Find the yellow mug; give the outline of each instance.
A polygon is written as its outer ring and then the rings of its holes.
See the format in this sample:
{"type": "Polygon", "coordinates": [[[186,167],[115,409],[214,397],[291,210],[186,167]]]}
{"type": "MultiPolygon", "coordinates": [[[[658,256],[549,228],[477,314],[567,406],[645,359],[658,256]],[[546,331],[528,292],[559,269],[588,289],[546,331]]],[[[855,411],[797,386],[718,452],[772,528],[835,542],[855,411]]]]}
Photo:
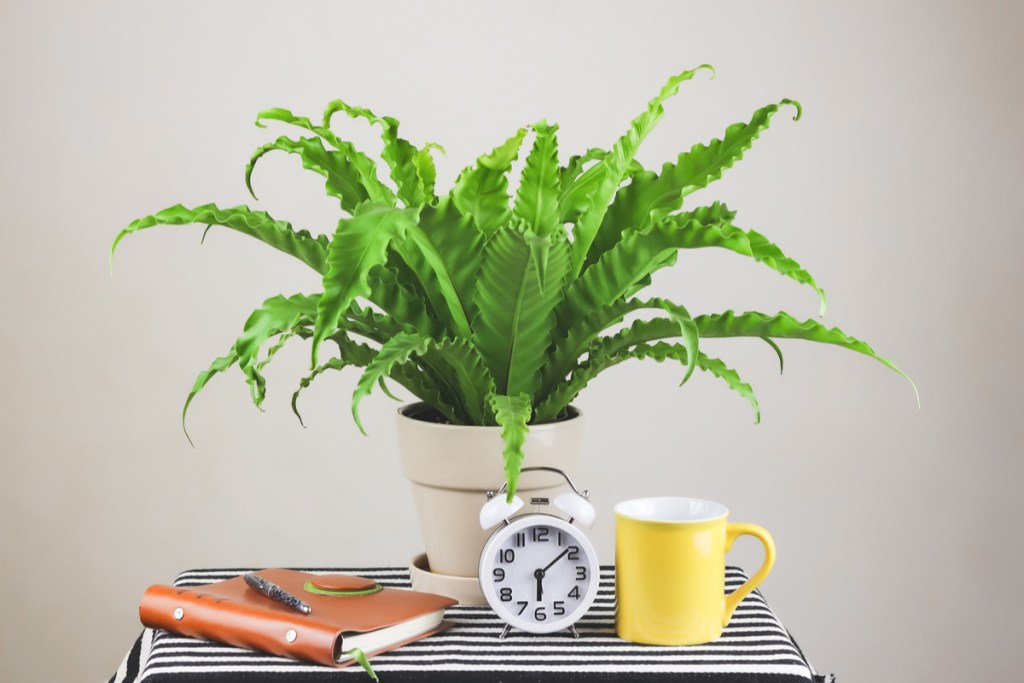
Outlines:
{"type": "Polygon", "coordinates": [[[724,505],[710,501],[676,497],[655,497],[625,501],[616,505],[616,632],[620,638],[637,643],[664,645],[689,645],[711,642],[719,637],[741,600],[764,580],[772,568],[775,557],[775,542],[765,529],[756,525],[727,523],[728,511],[724,505]],[[728,596],[724,593],[725,556],[740,535],[752,535],[764,543],[765,561],[754,576],[728,596]]]}

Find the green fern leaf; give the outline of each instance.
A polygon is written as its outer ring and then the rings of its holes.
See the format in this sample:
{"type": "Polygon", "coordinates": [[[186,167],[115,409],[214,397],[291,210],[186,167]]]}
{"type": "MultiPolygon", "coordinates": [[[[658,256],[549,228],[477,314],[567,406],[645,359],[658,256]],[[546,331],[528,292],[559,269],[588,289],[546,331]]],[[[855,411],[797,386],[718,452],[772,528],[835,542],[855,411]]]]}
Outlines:
{"type": "Polygon", "coordinates": [[[559,220],[559,200],[560,188],[556,125],[549,126],[544,120],[532,126],[537,136],[526,160],[515,202],[515,210],[517,215],[524,220],[527,226],[539,235],[548,235],[561,230],[561,224],[559,220]]]}
{"type": "Polygon", "coordinates": [[[920,407],[920,398],[916,386],[910,378],[891,361],[879,355],[866,343],[848,335],[838,328],[829,328],[813,320],[799,322],[790,315],[783,312],[773,315],[756,312],[737,314],[731,311],[725,313],[700,316],[694,319],[701,337],[753,337],[777,339],[791,338],[835,345],[866,355],[882,363],[897,373],[909,382],[914,391],[917,402],[920,407]]]}
{"type": "Polygon", "coordinates": [[[571,156],[565,167],[561,168],[559,173],[560,185],[560,192],[559,203],[561,215],[559,219],[563,222],[575,221],[578,217],[579,213],[586,209],[588,197],[587,190],[592,188],[578,185],[577,180],[584,171],[587,164],[602,160],[607,157],[609,151],[599,148],[589,148],[584,154],[571,156]]]}
{"type": "MultiPolygon", "coordinates": [[[[611,336],[597,339],[589,349],[590,353],[598,353],[605,352],[613,354],[646,341],[665,338],[664,329],[671,327],[675,329],[671,337],[680,337],[684,340],[682,347],[686,350],[688,359],[694,359],[698,357],[699,332],[693,319],[685,307],[664,299],[655,299],[650,302],[669,314],[669,318],[658,318],[651,320],[637,320],[628,327],[611,336]],[[646,333],[649,328],[656,332],[653,336],[647,337],[646,333]]],[[[694,362],[688,362],[686,372],[681,384],[685,384],[694,370],[694,362]]]]}
{"type": "MultiPolygon", "coordinates": [[[[466,424],[465,420],[460,418],[449,398],[441,393],[438,382],[427,375],[413,361],[392,367],[389,377],[404,387],[416,397],[434,407],[452,424],[466,424]]],[[[346,367],[366,367],[379,351],[364,344],[352,341],[345,333],[337,333],[330,338],[337,343],[341,356],[330,359],[300,381],[300,385],[292,395],[292,409],[301,424],[305,426],[297,407],[298,397],[315,379],[328,370],[340,370],[346,367]]]]}
{"type": "Polygon", "coordinates": [[[422,280],[423,274],[411,268],[393,246],[389,250],[385,267],[394,274],[399,284],[410,292],[423,303],[431,316],[440,321],[446,326],[450,326],[450,321],[445,320],[444,315],[446,308],[443,304],[443,299],[437,291],[426,290],[422,280]],[[441,310],[437,312],[435,304],[442,301],[441,310]]]}
{"type": "Polygon", "coordinates": [[[352,218],[341,220],[330,246],[327,259],[328,270],[323,279],[324,294],[318,305],[312,350],[312,368],[316,367],[319,344],[337,328],[340,319],[357,297],[366,297],[372,293],[368,280],[369,272],[386,261],[387,249],[393,239],[402,237],[406,230],[416,226],[416,211],[411,209],[398,209],[385,205],[368,203],[360,206],[352,218]]]}
{"type": "MultiPolygon", "coordinates": [[[[647,300],[631,299],[618,301],[586,317],[555,342],[544,372],[542,385],[537,397],[537,419],[542,422],[554,419],[563,412],[568,403],[552,397],[555,388],[566,381],[567,375],[577,367],[579,358],[584,354],[592,355],[596,353],[614,354],[642,342],[680,336],[684,341],[684,347],[690,350],[689,358],[698,358],[699,334],[693,319],[684,307],[666,299],[654,298],[647,300]],[[628,327],[610,336],[600,337],[601,332],[621,322],[627,314],[646,309],[656,309],[668,313],[670,317],[635,321],[628,327]]],[[[683,382],[687,381],[693,372],[694,366],[689,364],[683,382]]]]}
{"type": "Polygon", "coordinates": [[[778,358],[780,370],[780,375],[784,373],[784,357],[780,347],[771,339],[766,337],[762,337],[761,339],[770,346],[778,358]]]}
{"type": "Polygon", "coordinates": [[[315,367],[310,374],[300,380],[299,386],[293,393],[291,401],[291,408],[296,417],[299,421],[301,426],[306,426],[298,407],[298,400],[302,391],[308,388],[314,380],[328,370],[340,370],[353,365],[341,358],[331,358],[326,362],[315,367]]]}
{"type": "Polygon", "coordinates": [[[424,355],[430,346],[430,340],[420,335],[402,332],[396,335],[384,343],[378,353],[370,362],[358,382],[352,398],[352,412],[354,420],[362,433],[366,434],[358,414],[358,408],[362,398],[369,395],[380,379],[389,376],[394,368],[407,362],[415,355],[424,355]]]}
{"type": "Polygon", "coordinates": [[[423,363],[443,377],[445,384],[458,399],[458,404],[467,417],[469,424],[482,425],[493,424],[492,416],[487,407],[488,396],[495,391],[494,379],[486,367],[479,351],[466,340],[456,339],[442,339],[439,341],[431,340],[429,349],[423,355],[423,363]]]}
{"type": "Polygon", "coordinates": [[[434,143],[426,143],[416,154],[413,158],[413,164],[414,164],[421,183],[423,192],[432,204],[436,203],[438,199],[435,192],[436,176],[437,175],[436,166],[432,154],[432,149],[436,149],[444,153],[443,147],[434,143]]]}
{"type": "Polygon", "coordinates": [[[233,351],[238,357],[239,366],[245,375],[250,388],[252,400],[257,407],[261,407],[265,396],[265,380],[260,372],[259,351],[268,340],[281,334],[294,330],[298,327],[311,325],[316,316],[320,295],[309,295],[297,294],[290,297],[276,296],[268,299],[250,315],[244,326],[242,335],[234,342],[233,351]]]}
{"type": "Polygon", "coordinates": [[[698,358],[698,366],[703,370],[726,382],[729,388],[733,390],[749,402],[754,412],[754,424],[760,424],[760,413],[759,404],[751,386],[747,383],[743,382],[737,372],[726,365],[723,361],[700,354],[698,358]]]}
{"type": "MultiPolygon", "coordinates": [[[[880,362],[896,372],[910,383],[920,406],[919,392],[912,380],[891,361],[879,355],[866,343],[848,335],[838,328],[829,328],[813,320],[799,322],[787,313],[780,313],[773,316],[756,312],[738,314],[728,311],[721,314],[699,316],[693,320],[701,338],[736,337],[755,337],[768,341],[774,346],[773,339],[800,339],[839,346],[868,356],[880,362]]],[[[668,320],[656,319],[644,322],[644,339],[648,341],[673,337],[678,334],[677,328],[668,320]]]]}
{"type": "Polygon", "coordinates": [[[337,137],[329,128],[315,125],[306,117],[297,116],[286,109],[275,108],[261,111],[257,116],[256,125],[264,128],[263,120],[274,120],[296,126],[314,133],[347,157],[361,184],[367,191],[369,201],[395,206],[396,202],[395,194],[378,178],[376,163],[369,157],[355,148],[352,144],[337,137]]]}
{"type": "Polygon", "coordinates": [[[118,234],[111,246],[109,256],[111,271],[115,249],[124,237],[144,229],[160,225],[178,225],[197,224],[216,225],[227,227],[257,239],[301,261],[320,273],[326,272],[326,255],[328,240],[325,236],[314,238],[307,230],[295,231],[289,222],[274,220],[269,214],[241,206],[223,209],[211,203],[190,209],[179,204],[133,221],[118,234]]]}
{"type": "Polygon", "coordinates": [[[459,213],[453,201],[446,197],[440,200],[436,207],[425,207],[420,215],[420,227],[440,254],[444,256],[445,268],[457,294],[457,298],[465,312],[467,318],[471,320],[473,313],[472,305],[473,295],[476,289],[476,276],[482,257],[485,238],[474,225],[472,219],[459,213]]]}
{"type": "Polygon", "coordinates": [[[267,365],[269,365],[276,355],[287,343],[292,338],[299,335],[300,330],[305,329],[302,327],[294,327],[279,334],[277,340],[272,346],[268,348],[267,352],[264,358],[258,361],[255,366],[257,371],[262,372],[267,365]]]}
{"type": "Polygon", "coordinates": [[[689,221],[683,216],[672,216],[663,220],[679,227],[680,248],[691,249],[710,247],[724,248],[752,258],[784,276],[814,289],[819,297],[819,315],[824,315],[826,308],[825,291],[818,286],[813,277],[794,260],[785,255],[779,247],[754,230],[746,231],[731,224],[732,213],[716,202],[712,207],[695,210],[694,215],[706,210],[703,220],[689,221]]]}
{"type": "Polygon", "coordinates": [[[722,173],[739,161],[763,131],[769,127],[771,119],[781,106],[791,105],[796,108],[795,121],[800,118],[800,105],[796,101],[785,99],[777,104],[768,105],[756,111],[748,123],[738,123],[728,127],[722,139],[693,146],[690,151],[679,155],[676,163],[665,163],[660,174],[645,171],[635,176],[630,184],[619,189],[612,204],[603,219],[586,259],[587,268],[596,262],[602,254],[613,246],[627,229],[643,230],[681,207],[685,196],[704,187],[721,177],[722,173]]]}
{"type": "Polygon", "coordinates": [[[350,365],[357,367],[364,367],[368,365],[378,353],[378,350],[370,346],[353,340],[347,332],[338,332],[329,338],[337,345],[340,358],[350,365]]]}
{"type": "Polygon", "coordinates": [[[187,430],[186,421],[188,410],[193,400],[196,396],[216,374],[224,372],[234,365],[238,360],[238,356],[233,350],[229,354],[216,359],[211,364],[207,369],[199,373],[190,392],[187,397],[182,410],[182,428],[190,445],[195,446],[187,430]]]}
{"type": "Polygon", "coordinates": [[[680,155],[675,165],[667,169],[663,168],[662,176],[670,187],[679,189],[683,197],[704,187],[721,177],[723,172],[735,164],[769,126],[772,118],[782,106],[792,106],[795,110],[793,121],[799,120],[803,109],[798,101],[783,98],[779,103],[768,105],[754,112],[750,121],[746,123],[737,123],[729,126],[721,139],[713,139],[710,143],[694,145],[689,152],[680,155]]]}
{"type": "Polygon", "coordinates": [[[518,155],[519,149],[527,132],[527,128],[522,128],[504,143],[487,154],[480,156],[475,166],[468,167],[460,173],[450,194],[458,210],[464,215],[470,216],[479,230],[488,237],[508,221],[510,215],[507,174],[518,155]]]}
{"type": "Polygon", "coordinates": [[[310,325],[315,314],[318,295],[310,296],[298,294],[291,297],[275,296],[265,301],[261,307],[253,312],[246,321],[242,334],[235,342],[230,353],[215,360],[208,369],[200,372],[184,404],[182,412],[182,426],[191,445],[192,441],[185,426],[188,409],[196,396],[217,373],[224,372],[237,362],[246,378],[254,404],[260,408],[265,397],[265,382],[262,371],[287,340],[293,336],[307,336],[309,332],[305,328],[310,325]],[[259,352],[266,342],[275,336],[279,336],[279,341],[271,347],[263,360],[259,360],[259,352]]]}
{"type": "Polygon", "coordinates": [[[735,214],[719,203],[689,212],[668,217],[644,231],[631,230],[593,266],[571,285],[566,296],[566,304],[559,309],[559,324],[562,329],[570,329],[589,311],[600,310],[616,299],[634,294],[640,284],[646,284],[651,273],[673,263],[677,250],[716,246],[750,256],[781,274],[813,288],[819,295],[823,312],[825,303],[824,294],[809,273],[788,257],[775,245],[758,233],[739,229],[729,223],[735,214]]]}
{"type": "MultiPolygon", "coordinates": [[[[742,381],[738,373],[726,365],[721,359],[711,358],[702,353],[697,358],[697,366],[702,370],[724,381],[728,387],[748,401],[754,412],[755,424],[760,423],[760,411],[758,402],[751,386],[742,381]]],[[[640,359],[649,358],[659,362],[671,359],[688,365],[688,352],[684,346],[660,342],[653,345],[640,344],[633,349],[633,357],[640,359]]]]}
{"type": "Polygon", "coordinates": [[[545,401],[553,387],[563,381],[576,365],[578,360],[603,331],[619,323],[630,313],[647,309],[664,309],[670,302],[657,298],[646,300],[632,298],[615,300],[609,305],[593,311],[570,326],[559,325],[553,339],[547,362],[542,373],[542,385],[535,398],[535,402],[544,401],[549,409],[542,411],[538,409],[537,420],[542,421],[554,420],[566,406],[562,405],[550,410],[552,404],[545,401]]]}
{"type": "MultiPolygon", "coordinates": [[[[470,389],[471,383],[459,384],[465,376],[474,376],[478,378],[477,386],[488,387],[493,386],[493,380],[467,369],[475,364],[463,357],[465,351],[456,347],[452,352],[454,359],[435,352],[448,341],[430,339],[430,351],[419,359],[420,369],[415,363],[408,363],[396,368],[391,377],[423,400],[439,410],[454,424],[486,424],[486,418],[480,416],[482,401],[467,400],[466,396],[475,397],[479,392],[470,389]]],[[[416,333],[389,316],[367,309],[363,309],[354,303],[338,323],[344,330],[382,345],[398,335],[416,333]]],[[[451,340],[454,345],[459,340],[451,340]]]]}
{"type": "Polygon", "coordinates": [[[367,275],[371,293],[366,297],[409,331],[415,331],[435,338],[444,335],[444,327],[438,319],[428,311],[422,299],[408,289],[401,283],[395,270],[384,266],[377,266],[367,275]]]}
{"type": "Polygon", "coordinates": [[[450,424],[461,425],[482,423],[473,421],[460,408],[456,406],[458,397],[447,394],[443,385],[435,379],[433,375],[424,371],[415,363],[410,362],[396,367],[392,372],[391,377],[402,385],[419,399],[439,411],[450,424]]]}
{"type": "MultiPolygon", "coordinates": [[[[222,372],[237,363],[245,376],[253,402],[258,408],[262,406],[266,391],[266,383],[261,371],[283,342],[278,342],[264,361],[259,361],[259,350],[271,339],[279,335],[285,336],[302,335],[304,326],[310,325],[315,314],[318,295],[310,296],[299,294],[290,297],[276,296],[267,300],[248,317],[242,335],[236,340],[229,354],[215,360],[208,369],[199,374],[185,402],[182,413],[182,422],[184,430],[187,412],[193,400],[215,374],[222,372]]],[[[191,441],[186,429],[186,437],[191,441]]]]}
{"type": "MultiPolygon", "coordinates": [[[[537,407],[538,414],[557,414],[573,401],[586,386],[601,373],[613,366],[630,359],[652,359],[659,362],[669,359],[674,359],[689,366],[689,356],[685,347],[677,344],[658,343],[653,345],[638,343],[634,347],[596,350],[587,360],[579,365],[565,381],[558,385],[546,401],[537,407]]],[[[737,373],[726,366],[721,360],[709,357],[700,352],[697,357],[695,366],[725,381],[727,385],[750,403],[755,413],[755,423],[760,421],[760,413],[758,403],[750,385],[743,382],[737,373]]]]}
{"type": "Polygon", "coordinates": [[[401,244],[395,244],[387,263],[388,268],[394,271],[400,283],[425,302],[434,317],[440,320],[451,335],[466,337],[470,336],[454,321],[458,319],[473,320],[472,297],[476,287],[475,276],[482,256],[484,239],[469,217],[462,216],[448,197],[444,197],[434,206],[423,207],[418,223],[421,231],[401,244]],[[416,241],[428,243],[426,251],[417,247],[416,241]],[[439,264],[440,273],[430,263],[439,264]]]}
{"type": "Polygon", "coordinates": [[[432,304],[434,310],[448,325],[453,334],[462,337],[470,336],[468,293],[465,288],[457,286],[455,280],[457,276],[453,268],[459,265],[450,255],[444,255],[433,241],[430,235],[418,225],[412,225],[391,244],[395,252],[405,262],[409,272],[413,273],[432,304]]]}
{"type": "Polygon", "coordinates": [[[533,255],[527,235],[511,227],[498,231],[487,244],[479,274],[475,303],[477,315],[473,322],[474,344],[479,350],[492,374],[499,394],[533,396],[540,384],[540,371],[546,360],[551,328],[555,325],[554,308],[562,296],[562,283],[569,269],[567,243],[551,238],[546,238],[547,264],[545,271],[546,286],[542,287],[537,271],[537,261],[533,255]]]}
{"type": "Polygon", "coordinates": [[[339,349],[340,357],[331,358],[326,362],[318,366],[308,375],[300,380],[299,386],[293,394],[291,402],[292,410],[303,427],[305,427],[304,421],[298,409],[298,400],[301,392],[309,387],[314,380],[328,370],[339,370],[349,367],[365,367],[376,356],[377,350],[367,345],[353,341],[345,332],[339,332],[331,336],[331,340],[335,342],[339,349]]]}
{"type": "Polygon", "coordinates": [[[355,334],[377,343],[381,344],[399,333],[407,331],[403,325],[392,318],[388,315],[379,313],[369,308],[362,308],[354,301],[350,307],[339,321],[338,326],[342,332],[355,334]]]}
{"type": "MultiPolygon", "coordinates": [[[[795,261],[784,254],[779,247],[755,231],[745,231],[730,223],[736,214],[717,202],[710,206],[664,218],[657,224],[642,231],[630,230],[614,248],[606,253],[594,272],[586,271],[580,281],[581,287],[587,282],[615,283],[613,289],[626,284],[622,291],[626,297],[632,293],[634,285],[641,282],[641,277],[627,283],[641,271],[644,276],[643,280],[647,285],[649,274],[674,262],[675,249],[693,249],[711,247],[725,248],[742,255],[749,256],[780,274],[812,288],[818,293],[820,305],[819,314],[824,315],[826,304],[825,293],[817,284],[812,276],[795,261]],[[638,266],[631,258],[642,254],[645,243],[660,244],[665,247],[663,251],[652,255],[638,266]],[[639,267],[638,271],[629,269],[639,267]]],[[[611,290],[604,290],[597,296],[608,296],[611,290]]]]}
{"type": "Polygon", "coordinates": [[[426,193],[424,180],[420,175],[420,168],[417,162],[417,157],[420,153],[419,149],[397,135],[399,125],[397,120],[389,117],[382,118],[384,146],[381,155],[391,168],[391,176],[396,184],[399,198],[409,207],[415,207],[430,203],[435,197],[426,193]]]}
{"type": "Polygon", "coordinates": [[[676,220],[660,222],[644,232],[632,230],[593,266],[587,270],[569,286],[564,304],[559,309],[559,327],[569,329],[579,322],[589,311],[601,310],[614,301],[632,293],[636,284],[670,262],[676,251],[688,244],[692,233],[702,225],[720,222],[725,216],[724,207],[716,206],[681,215],[676,220]]]}
{"type": "MultiPolygon", "coordinates": [[[[561,222],[574,222],[579,218],[579,214],[587,208],[588,202],[587,191],[593,188],[586,185],[577,185],[576,181],[584,171],[584,166],[590,162],[603,160],[610,153],[606,150],[595,148],[590,148],[582,155],[573,155],[565,167],[560,168],[560,195],[559,202],[561,222]]],[[[646,171],[637,160],[633,159],[628,165],[623,181],[630,179],[646,171]]]]}
{"type": "Polygon", "coordinates": [[[434,200],[433,191],[434,173],[432,159],[429,155],[429,148],[419,149],[408,141],[398,136],[399,121],[391,117],[379,117],[367,108],[351,106],[340,100],[335,100],[328,104],[323,116],[323,128],[330,128],[330,123],[334,114],[340,111],[352,118],[362,118],[381,127],[381,136],[384,143],[381,155],[390,168],[390,175],[398,190],[398,196],[407,207],[421,206],[434,200]]]}
{"type": "Polygon", "coordinates": [[[394,401],[400,402],[402,400],[394,394],[389,388],[385,379],[383,378],[378,380],[378,385],[382,392],[389,398],[394,401]]]}
{"type": "Polygon", "coordinates": [[[283,136],[276,140],[260,147],[253,153],[246,167],[245,176],[246,185],[253,198],[257,198],[252,186],[252,175],[257,162],[270,152],[277,150],[299,156],[304,168],[311,170],[325,178],[325,190],[328,195],[338,199],[343,210],[351,214],[358,205],[368,200],[370,193],[351,162],[343,152],[327,150],[319,138],[307,138],[293,139],[283,136]]]}
{"type": "MultiPolygon", "coordinates": [[[[421,368],[416,362],[410,361],[394,367],[388,377],[404,387],[415,396],[435,408],[452,424],[482,424],[478,422],[472,422],[461,407],[459,394],[448,390],[449,384],[444,375],[430,367],[432,361],[437,362],[437,358],[429,354],[422,359],[425,367],[421,368]]],[[[351,340],[344,334],[331,336],[337,343],[342,357],[350,360],[354,364],[364,368],[377,354],[377,350],[351,340]]],[[[399,333],[395,325],[385,317],[365,310],[364,316],[372,314],[376,331],[376,341],[381,342],[399,333]],[[392,330],[384,332],[389,325],[392,330]]],[[[431,339],[432,349],[440,346],[431,339]]]]}
{"type": "Polygon", "coordinates": [[[572,253],[574,273],[580,273],[586,260],[588,252],[616,190],[623,180],[641,142],[664,115],[663,103],[677,93],[681,84],[703,69],[714,71],[709,65],[702,65],[696,69],[683,72],[669,79],[658,95],[648,103],[647,110],[632,121],[629,131],[618,140],[608,155],[581,175],[574,186],[574,192],[582,192],[587,198],[586,207],[580,215],[574,227],[572,253]]]}
{"type": "Polygon", "coordinates": [[[504,444],[503,457],[507,488],[506,501],[511,502],[515,494],[524,456],[523,448],[529,429],[528,425],[532,412],[532,404],[529,396],[522,394],[513,396],[497,394],[491,394],[489,402],[496,422],[501,428],[501,437],[504,444]]]}

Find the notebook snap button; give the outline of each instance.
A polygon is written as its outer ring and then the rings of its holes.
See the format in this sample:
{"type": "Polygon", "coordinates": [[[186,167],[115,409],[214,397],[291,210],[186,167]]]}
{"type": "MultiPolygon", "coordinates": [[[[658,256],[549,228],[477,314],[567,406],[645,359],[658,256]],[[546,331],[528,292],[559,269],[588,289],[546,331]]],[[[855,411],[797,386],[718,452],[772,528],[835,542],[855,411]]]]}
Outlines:
{"type": "Polygon", "coordinates": [[[296,641],[297,637],[297,632],[293,629],[289,629],[285,635],[287,642],[292,643],[296,641]]]}

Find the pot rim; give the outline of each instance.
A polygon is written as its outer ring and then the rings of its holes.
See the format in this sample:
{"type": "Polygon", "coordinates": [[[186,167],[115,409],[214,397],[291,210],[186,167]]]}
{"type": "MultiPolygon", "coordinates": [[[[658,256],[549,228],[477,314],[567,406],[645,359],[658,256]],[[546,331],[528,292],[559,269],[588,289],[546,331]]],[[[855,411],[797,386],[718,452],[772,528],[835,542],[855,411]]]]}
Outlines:
{"type": "MultiPolygon", "coordinates": [[[[400,406],[396,411],[400,418],[429,429],[450,430],[500,430],[501,426],[471,425],[462,425],[444,424],[419,420],[413,417],[409,413],[424,407],[433,410],[437,410],[424,401],[419,401],[400,406]]],[[[566,408],[571,414],[566,419],[536,424],[528,424],[530,432],[541,431],[549,431],[558,427],[572,423],[583,417],[583,411],[571,404],[566,408]]]]}

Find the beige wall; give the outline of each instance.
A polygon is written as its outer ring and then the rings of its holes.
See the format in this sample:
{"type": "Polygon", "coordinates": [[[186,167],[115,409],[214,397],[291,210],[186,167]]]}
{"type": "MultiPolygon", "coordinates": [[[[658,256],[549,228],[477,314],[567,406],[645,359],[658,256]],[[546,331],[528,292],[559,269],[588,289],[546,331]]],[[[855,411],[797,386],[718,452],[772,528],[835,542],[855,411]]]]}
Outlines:
{"type": "MultiPolygon", "coordinates": [[[[688,83],[639,157],[653,167],[781,96],[801,99],[807,111],[799,124],[780,117],[743,163],[703,198],[727,198],[742,225],[766,233],[816,274],[831,296],[827,321],[868,340],[918,380],[924,407],[918,412],[909,386],[875,362],[835,349],[790,342],[785,377],[779,378],[769,349],[754,343],[715,344],[759,391],[765,420],[755,428],[745,403],[705,376],[678,390],[679,370],[654,364],[623,366],[596,381],[579,402],[589,419],[587,467],[577,476],[596,493],[598,550],[611,559],[613,501],[639,495],[674,492],[723,500],[737,519],[761,522],[776,533],[780,561],[763,590],[815,663],[849,681],[1007,680],[1021,631],[1015,575],[1021,565],[1021,308],[1022,66],[1020,9],[979,2],[725,3],[427,3],[39,2],[0,3],[0,193],[3,221],[0,449],[0,679],[7,681],[101,680],[111,674],[139,629],[135,606],[144,588],[189,567],[401,563],[419,548],[406,489],[394,457],[393,404],[380,396],[364,403],[369,439],[359,436],[347,413],[353,375],[330,377],[307,392],[304,431],[291,416],[287,400],[308,356],[302,343],[285,350],[271,371],[267,413],[254,411],[238,374],[216,380],[193,406],[194,451],[179,430],[179,407],[197,371],[228,348],[250,309],[272,294],[318,288],[304,267],[235,233],[214,231],[200,248],[200,228],[167,229],[126,241],[112,279],[106,273],[106,246],[131,218],[177,202],[245,202],[242,169],[250,151],[274,134],[251,126],[256,110],[279,105],[312,115],[338,95],[400,118],[409,138],[444,143],[441,183],[519,126],[545,116],[560,123],[563,154],[610,144],[670,73],[708,60],[720,77],[688,83]]],[[[810,318],[817,309],[812,293],[728,253],[693,253],[656,285],[698,311],[783,308],[810,318]]],[[[262,207],[316,230],[329,229],[337,217],[319,182],[290,158],[268,157],[254,178],[262,207]]],[[[737,561],[751,565],[759,556],[753,542],[738,550],[737,561]]],[[[353,125],[354,137],[374,148],[374,136],[353,125]]]]}

